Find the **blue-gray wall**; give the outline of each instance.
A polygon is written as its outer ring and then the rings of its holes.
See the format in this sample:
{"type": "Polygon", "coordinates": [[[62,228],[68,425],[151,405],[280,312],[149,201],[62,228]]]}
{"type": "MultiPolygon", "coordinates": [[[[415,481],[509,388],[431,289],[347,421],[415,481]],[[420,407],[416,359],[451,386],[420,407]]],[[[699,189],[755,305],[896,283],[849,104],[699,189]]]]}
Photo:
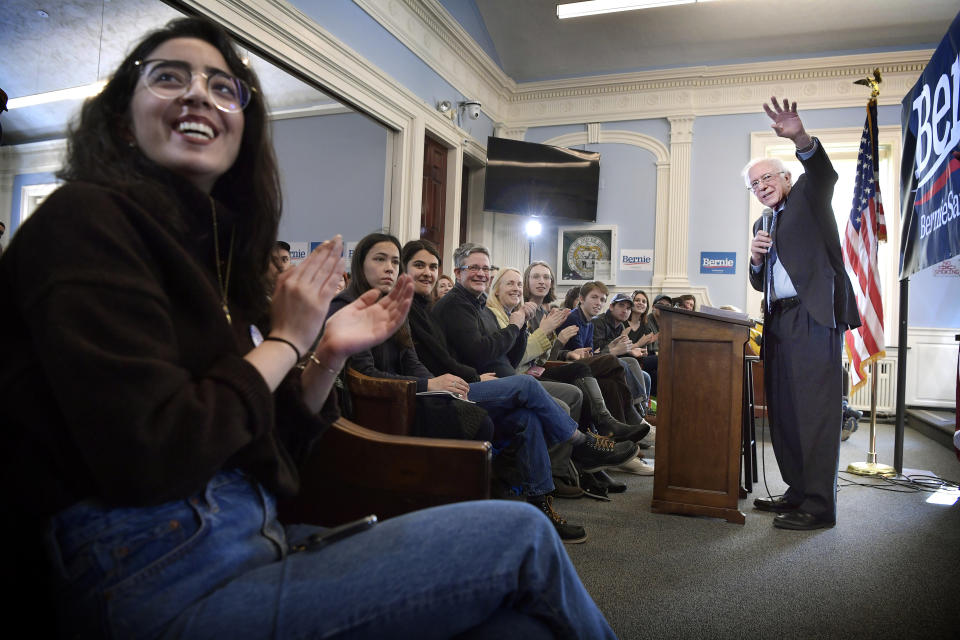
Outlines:
{"type": "Polygon", "coordinates": [[[291,241],[321,241],[340,232],[346,242],[359,240],[362,236],[383,226],[384,186],[386,172],[388,129],[357,112],[274,121],[273,126],[274,142],[283,187],[284,211],[279,232],[280,239],[291,241]]]}

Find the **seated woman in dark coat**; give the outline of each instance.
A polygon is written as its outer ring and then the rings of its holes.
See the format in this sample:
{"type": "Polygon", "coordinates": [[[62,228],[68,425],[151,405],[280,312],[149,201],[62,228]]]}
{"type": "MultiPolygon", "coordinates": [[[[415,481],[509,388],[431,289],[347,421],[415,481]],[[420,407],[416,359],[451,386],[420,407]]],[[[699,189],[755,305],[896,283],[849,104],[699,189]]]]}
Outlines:
{"type": "Polygon", "coordinates": [[[389,296],[365,295],[327,320],[323,339],[310,351],[341,275],[341,239],[325,243],[298,266],[279,275],[269,309],[263,283],[280,216],[279,180],[267,126],[267,110],[256,77],[240,59],[223,29],[204,19],[175,20],[136,45],[100,94],[87,101],[72,132],[61,186],[19,229],[0,260],[0,334],[9,337],[0,364],[0,388],[4,388],[2,505],[6,536],[18,536],[9,573],[19,579],[16,597],[43,611],[42,620],[16,602],[18,616],[38,625],[55,614],[63,637],[193,638],[394,637],[448,637],[517,625],[537,637],[614,637],[580,582],[553,528],[529,505],[490,501],[448,506],[401,516],[317,549],[296,552],[276,516],[276,496],[298,491],[298,463],[338,413],[328,398],[334,375],[349,355],[389,336],[404,319],[413,287],[405,278],[389,296]],[[24,586],[49,574],[47,593],[28,592],[24,586]],[[463,530],[483,532],[484,544],[463,540],[463,530]]]}

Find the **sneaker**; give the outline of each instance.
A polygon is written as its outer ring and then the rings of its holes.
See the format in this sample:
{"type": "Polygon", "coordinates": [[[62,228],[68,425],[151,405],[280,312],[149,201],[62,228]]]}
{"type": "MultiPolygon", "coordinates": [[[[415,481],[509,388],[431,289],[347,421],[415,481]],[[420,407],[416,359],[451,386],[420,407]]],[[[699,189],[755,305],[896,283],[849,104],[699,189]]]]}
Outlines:
{"type": "Polygon", "coordinates": [[[574,447],[570,458],[579,464],[582,470],[586,472],[592,472],[621,465],[637,455],[639,448],[635,443],[629,441],[616,443],[608,438],[585,433],[586,441],[574,447]]]}
{"type": "Polygon", "coordinates": [[[540,496],[530,503],[540,509],[550,519],[562,541],[568,544],[576,544],[586,541],[587,535],[584,528],[578,525],[570,524],[555,511],[552,506],[553,501],[552,496],[540,496]]]}
{"type": "Polygon", "coordinates": [[[649,427],[649,431],[643,440],[649,444],[654,444],[656,440],[656,427],[645,420],[644,419],[644,423],[649,427]]]}
{"type": "Polygon", "coordinates": [[[654,465],[652,461],[649,461],[643,458],[636,457],[626,463],[617,467],[617,470],[643,476],[649,476],[654,474],[654,465]]]}

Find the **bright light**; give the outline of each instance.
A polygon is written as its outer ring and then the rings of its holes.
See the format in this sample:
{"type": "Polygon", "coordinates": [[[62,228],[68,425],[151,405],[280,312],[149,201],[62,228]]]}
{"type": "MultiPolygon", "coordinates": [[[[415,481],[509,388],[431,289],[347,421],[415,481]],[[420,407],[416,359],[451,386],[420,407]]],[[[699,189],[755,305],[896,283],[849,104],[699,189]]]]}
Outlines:
{"type": "Polygon", "coordinates": [[[930,495],[926,501],[927,503],[948,506],[954,505],[960,497],[960,492],[954,488],[942,488],[930,495]]]}
{"type": "Polygon", "coordinates": [[[557,15],[559,19],[563,19],[608,13],[633,10],[708,1],[712,0],[590,0],[586,1],[570,3],[557,5],[557,15]]]}
{"type": "Polygon", "coordinates": [[[9,110],[68,100],[84,99],[98,94],[102,91],[108,80],[102,80],[97,82],[86,85],[65,89],[43,93],[24,96],[10,99],[7,105],[9,110]]]}
{"type": "Polygon", "coordinates": [[[530,219],[527,223],[525,227],[526,235],[529,237],[535,237],[539,235],[542,230],[542,226],[540,222],[534,219],[530,219]]]}

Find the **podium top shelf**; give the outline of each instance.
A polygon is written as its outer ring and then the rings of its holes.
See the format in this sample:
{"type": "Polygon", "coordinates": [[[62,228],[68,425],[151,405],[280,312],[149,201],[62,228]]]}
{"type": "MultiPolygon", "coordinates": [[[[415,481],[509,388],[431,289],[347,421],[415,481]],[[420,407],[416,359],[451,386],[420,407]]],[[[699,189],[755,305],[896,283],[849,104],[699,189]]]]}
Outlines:
{"type": "Polygon", "coordinates": [[[661,312],[667,312],[719,321],[727,323],[750,327],[752,327],[757,323],[746,314],[710,307],[704,307],[699,311],[692,311],[676,307],[663,307],[658,307],[661,312]]]}

